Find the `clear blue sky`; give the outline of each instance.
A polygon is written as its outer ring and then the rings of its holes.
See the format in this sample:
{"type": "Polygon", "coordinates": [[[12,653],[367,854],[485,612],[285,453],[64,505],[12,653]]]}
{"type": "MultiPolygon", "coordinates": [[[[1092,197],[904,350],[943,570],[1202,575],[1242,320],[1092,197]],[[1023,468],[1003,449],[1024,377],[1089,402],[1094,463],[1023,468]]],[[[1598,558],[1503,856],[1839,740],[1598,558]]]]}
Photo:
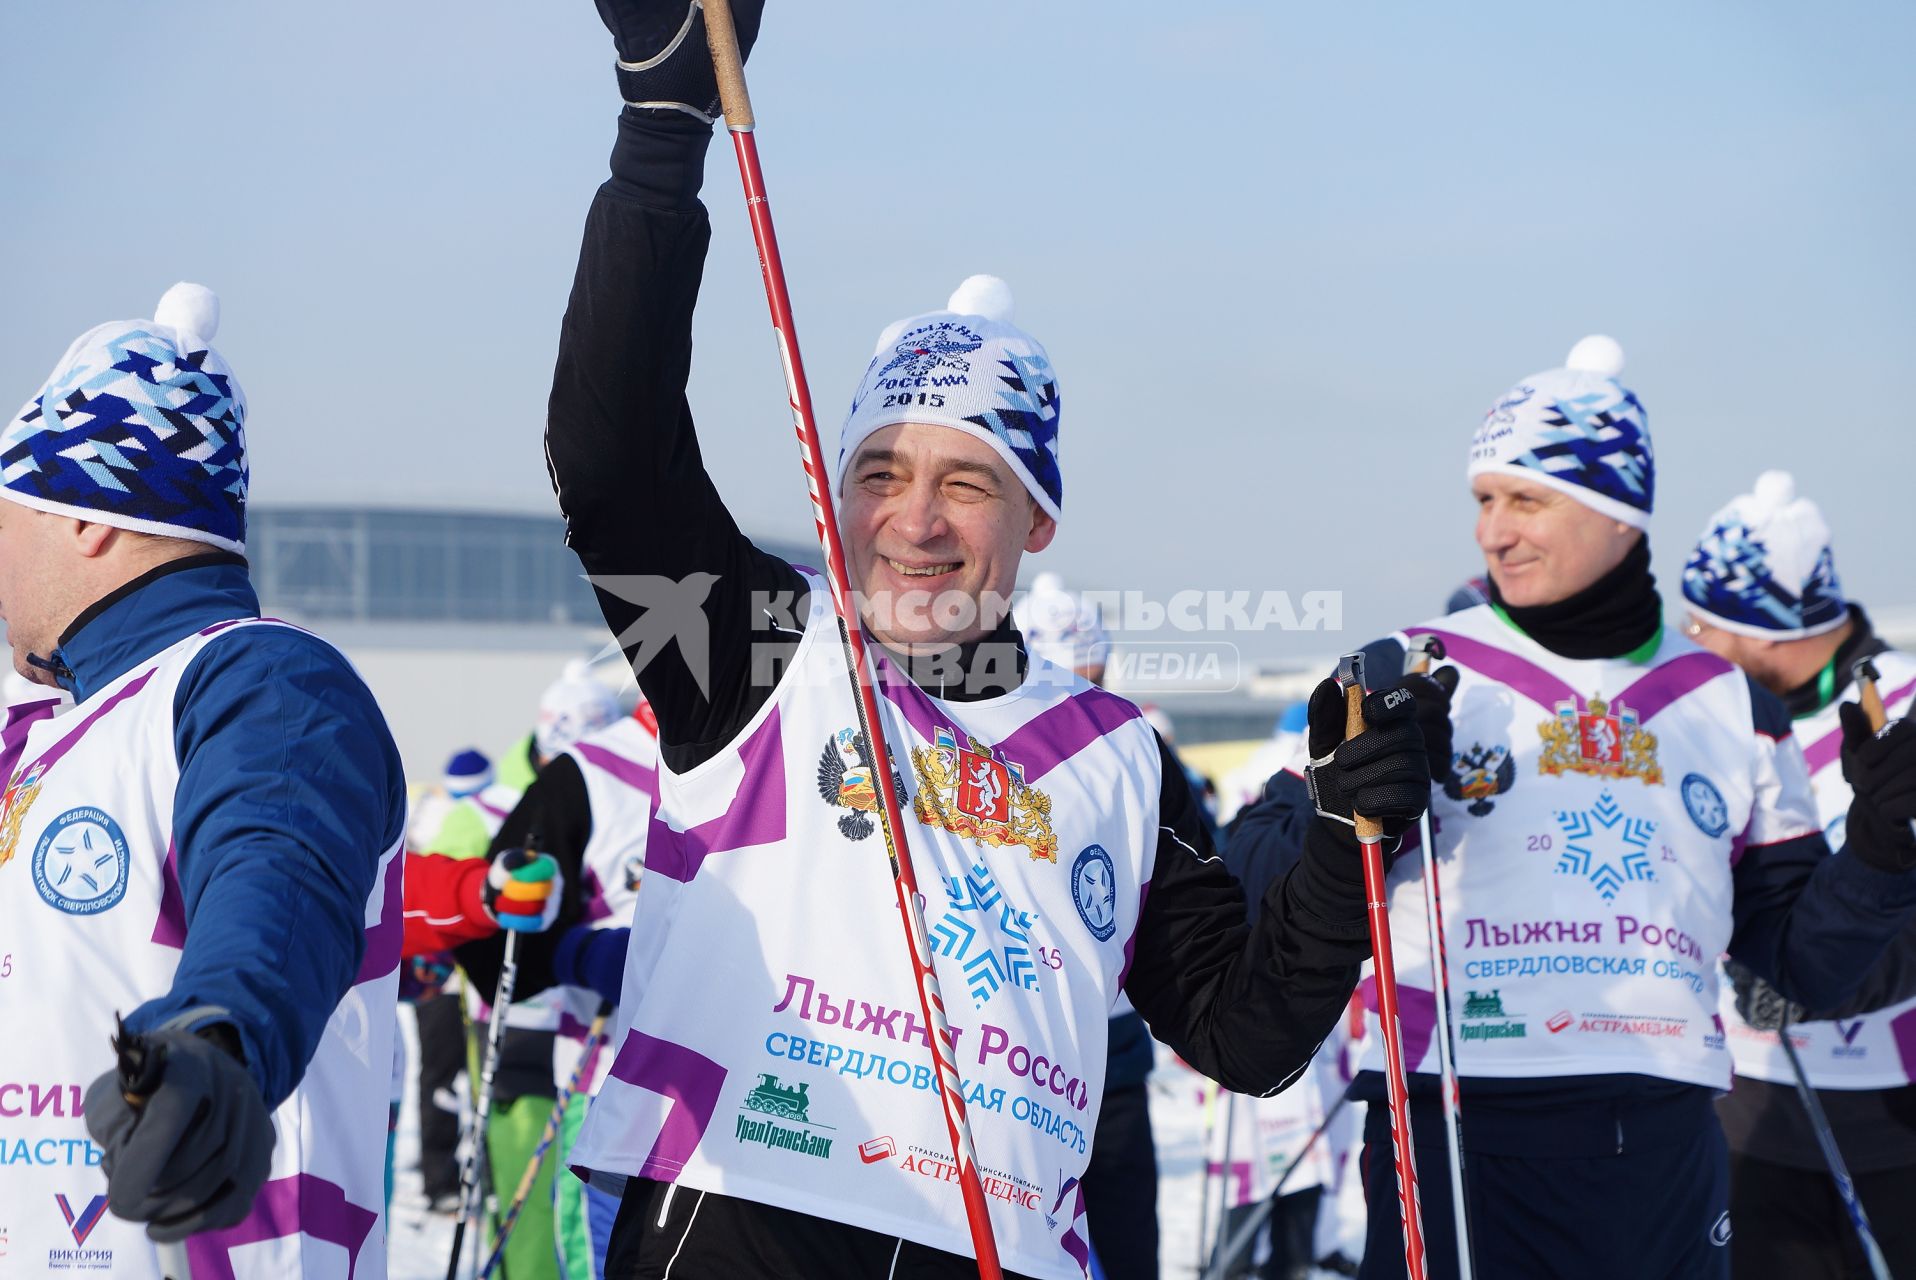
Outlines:
{"type": "MultiPolygon", "coordinates": [[[[1895,3],[1288,4],[773,2],[752,71],[762,150],[827,439],[884,322],[937,304],[970,271],[1003,274],[1062,374],[1067,520],[1046,562],[1079,587],[1343,589],[1350,641],[1427,615],[1476,563],[1463,465],[1471,430],[1494,395],[1594,330],[1617,336],[1649,412],[1660,464],[1653,546],[1666,586],[1709,512],[1769,466],[1790,467],[1831,516],[1845,586],[1863,600],[1910,602],[1912,401],[1898,390],[1916,352],[1916,7],[1895,3]]],[[[221,345],[248,390],[255,501],[343,500],[552,510],[538,436],[584,206],[602,173],[617,105],[609,41],[586,0],[450,3],[11,0],[0,8],[0,173],[5,209],[0,245],[0,395],[25,401],[75,333],[103,319],[145,314],[173,279],[199,279],[224,297],[221,345]]],[[[692,392],[717,480],[749,528],[804,540],[810,525],[734,167],[721,137],[708,170],[715,230],[692,392]]],[[[1345,643],[1323,635],[1253,640],[1258,652],[1326,652],[1345,643]]]]}

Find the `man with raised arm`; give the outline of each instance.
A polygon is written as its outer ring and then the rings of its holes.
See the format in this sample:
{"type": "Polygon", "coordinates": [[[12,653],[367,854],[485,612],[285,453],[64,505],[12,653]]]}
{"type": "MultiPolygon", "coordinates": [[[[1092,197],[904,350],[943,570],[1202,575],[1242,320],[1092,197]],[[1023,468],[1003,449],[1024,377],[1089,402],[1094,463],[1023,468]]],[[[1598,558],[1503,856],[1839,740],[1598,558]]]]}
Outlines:
{"type": "MultiPolygon", "coordinates": [[[[1295,873],[1271,888],[1257,930],[1246,927],[1243,896],[1213,854],[1188,787],[1134,706],[1028,654],[1005,608],[1023,556],[1050,543],[1063,507],[1058,382],[1041,344],[1013,323],[1003,282],[974,276],[943,309],[896,322],[883,333],[841,435],[838,508],[862,615],[882,667],[880,705],[896,758],[874,763],[861,734],[828,593],[820,579],[759,550],[740,532],[705,471],[684,391],[709,222],[698,197],[716,97],[698,5],[604,1],[624,99],[609,179],[593,201],[562,333],[545,446],[569,534],[658,718],[660,818],[649,835],[609,1073],[571,1162],[621,1198],[607,1275],[878,1277],[974,1274],[966,1219],[874,809],[873,766],[895,769],[1000,1255],[1013,1274],[1080,1277],[1088,1262],[1079,1188],[1101,1093],[1108,1013],[1123,990],[1164,1041],[1233,1089],[1264,1094],[1293,1080],[1341,1013],[1368,947],[1357,845],[1347,824],[1318,826],[1295,873]]],[[[1408,702],[1371,696],[1372,727],[1326,761],[1326,784],[1399,830],[1421,811],[1424,750],[1408,702]]],[[[706,435],[728,449],[771,447],[776,440],[729,426],[706,435]]],[[[758,34],[760,5],[738,5],[744,47],[758,34]]]]}

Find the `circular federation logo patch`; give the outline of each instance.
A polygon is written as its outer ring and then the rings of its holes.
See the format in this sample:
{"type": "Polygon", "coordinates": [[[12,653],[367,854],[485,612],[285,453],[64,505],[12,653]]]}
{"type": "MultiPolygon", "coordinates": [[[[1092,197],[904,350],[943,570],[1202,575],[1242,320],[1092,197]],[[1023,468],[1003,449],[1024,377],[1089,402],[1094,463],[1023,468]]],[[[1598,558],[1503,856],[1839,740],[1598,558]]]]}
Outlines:
{"type": "Polygon", "coordinates": [[[1707,836],[1714,838],[1721,836],[1729,825],[1727,806],[1720,792],[1712,782],[1700,774],[1691,773],[1682,778],[1681,795],[1689,815],[1698,828],[1707,836]]]}
{"type": "Polygon", "coordinates": [[[1073,866],[1071,887],[1075,906],[1087,929],[1098,942],[1108,941],[1116,931],[1116,878],[1113,860],[1101,846],[1094,844],[1085,848],[1078,856],[1073,866]]]}
{"type": "Polygon", "coordinates": [[[71,809],[56,817],[41,835],[33,855],[33,878],[39,894],[52,906],[70,915],[93,915],[110,909],[125,896],[131,863],[126,840],[117,822],[99,808],[85,806],[71,809]]]}

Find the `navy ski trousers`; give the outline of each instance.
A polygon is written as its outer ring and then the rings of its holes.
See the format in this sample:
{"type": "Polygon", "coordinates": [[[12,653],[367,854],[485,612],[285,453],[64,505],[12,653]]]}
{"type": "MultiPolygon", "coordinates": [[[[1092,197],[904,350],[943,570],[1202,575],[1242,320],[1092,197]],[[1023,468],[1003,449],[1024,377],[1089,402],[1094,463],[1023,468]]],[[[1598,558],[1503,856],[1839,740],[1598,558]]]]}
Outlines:
{"type": "MultiPolygon", "coordinates": [[[[1601,1117],[1531,1112],[1526,1140],[1508,1117],[1465,1105],[1463,1123],[1467,1202],[1477,1276],[1486,1280],[1729,1280],[1728,1151],[1706,1093],[1699,1098],[1645,1108],[1611,1107],[1601,1117]],[[1589,1138],[1614,1127],[1616,1143],[1596,1152],[1589,1138]]],[[[1367,1115],[1363,1173],[1369,1214],[1366,1251],[1359,1280],[1401,1280],[1407,1274],[1387,1106],[1376,1101],[1367,1115]]],[[[1440,1109],[1435,1099],[1414,1099],[1411,1117],[1430,1280],[1456,1280],[1458,1273],[1448,1160],[1440,1109]]]]}

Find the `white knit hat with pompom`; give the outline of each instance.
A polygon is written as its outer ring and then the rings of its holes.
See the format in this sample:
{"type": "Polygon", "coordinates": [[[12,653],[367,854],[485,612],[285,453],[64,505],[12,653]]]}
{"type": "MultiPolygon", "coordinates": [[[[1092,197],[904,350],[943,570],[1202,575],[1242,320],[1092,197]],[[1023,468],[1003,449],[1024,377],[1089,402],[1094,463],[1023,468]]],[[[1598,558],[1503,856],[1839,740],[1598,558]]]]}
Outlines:
{"type": "Polygon", "coordinates": [[[1606,335],[1591,335],[1575,344],[1562,368],[1543,371],[1522,380],[1494,404],[1474,436],[1467,475],[1497,472],[1533,480],[1563,492],[1604,515],[1637,528],[1646,528],[1654,505],[1654,462],[1645,409],[1637,396],[1619,381],[1625,359],[1620,344],[1606,335]]]}
{"type": "Polygon", "coordinates": [[[1684,566],[1682,591],[1691,609],[1713,625],[1733,633],[1775,640],[1806,638],[1835,629],[1849,614],[1834,564],[1830,531],[1817,504],[1797,495],[1792,474],[1775,469],[1758,476],[1751,493],[1738,496],[1713,516],[1684,566]]]}
{"type": "Polygon", "coordinates": [[[1040,507],[1055,519],[1061,516],[1062,492],[1058,445],[1059,393],[1055,374],[1042,344],[1013,323],[1014,306],[1010,287],[996,276],[972,275],[951,294],[944,310],[913,316],[888,326],[881,334],[842,431],[838,468],[841,487],[846,469],[865,440],[879,430],[906,422],[948,426],[986,442],[1000,454],[1040,507]]]}
{"type": "Polygon", "coordinates": [[[244,431],[246,399],[229,366],[211,344],[220,323],[220,300],[206,286],[182,282],[165,291],[150,320],[118,321],[96,326],[73,341],[37,395],[22,408],[0,436],[0,497],[25,506],[135,531],[197,541],[235,552],[244,550],[248,471],[244,431]]]}

